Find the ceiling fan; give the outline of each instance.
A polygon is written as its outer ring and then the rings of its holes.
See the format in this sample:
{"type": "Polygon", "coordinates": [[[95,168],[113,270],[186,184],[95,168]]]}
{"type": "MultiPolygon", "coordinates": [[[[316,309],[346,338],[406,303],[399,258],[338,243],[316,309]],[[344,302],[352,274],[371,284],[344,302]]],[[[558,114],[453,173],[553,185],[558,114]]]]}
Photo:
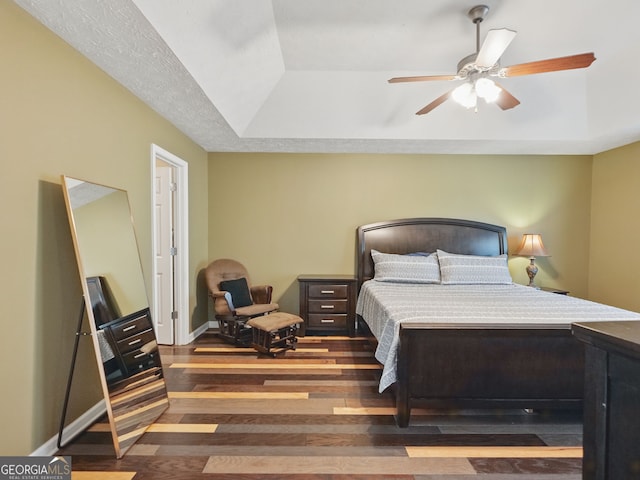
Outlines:
{"type": "Polygon", "coordinates": [[[413,82],[447,80],[466,80],[465,82],[437,98],[415,114],[422,115],[430,112],[451,97],[458,103],[468,108],[477,108],[477,101],[479,97],[490,103],[495,103],[504,111],[518,106],[521,102],[490,77],[503,78],[590,67],[595,59],[594,52],[529,62],[505,67],[501,67],[499,63],[500,58],[515,36],[517,32],[506,28],[489,30],[481,47],[480,44],[480,24],[488,13],[489,7],[485,5],[478,5],[469,10],[468,16],[476,26],[476,52],[465,57],[458,63],[456,75],[438,75],[399,77],[388,79],[389,83],[413,82]]]}

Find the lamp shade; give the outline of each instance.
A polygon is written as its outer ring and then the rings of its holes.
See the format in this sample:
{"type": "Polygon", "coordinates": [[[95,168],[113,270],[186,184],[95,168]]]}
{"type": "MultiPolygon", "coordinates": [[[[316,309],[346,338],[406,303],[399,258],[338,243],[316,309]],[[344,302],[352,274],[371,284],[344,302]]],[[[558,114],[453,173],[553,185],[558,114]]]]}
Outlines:
{"type": "Polygon", "coordinates": [[[542,239],[540,234],[524,234],[520,245],[514,254],[518,255],[530,257],[537,257],[550,256],[543,244],[542,239]]]}

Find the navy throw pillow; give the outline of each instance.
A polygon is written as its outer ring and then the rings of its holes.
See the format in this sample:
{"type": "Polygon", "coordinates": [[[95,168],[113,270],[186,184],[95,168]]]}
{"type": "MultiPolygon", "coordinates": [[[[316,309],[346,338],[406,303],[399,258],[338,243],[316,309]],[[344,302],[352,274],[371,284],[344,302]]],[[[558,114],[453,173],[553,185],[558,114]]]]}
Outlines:
{"type": "Polygon", "coordinates": [[[238,308],[251,305],[253,304],[247,282],[246,278],[243,277],[235,280],[228,280],[220,282],[220,287],[222,291],[230,292],[234,308],[238,308]]]}

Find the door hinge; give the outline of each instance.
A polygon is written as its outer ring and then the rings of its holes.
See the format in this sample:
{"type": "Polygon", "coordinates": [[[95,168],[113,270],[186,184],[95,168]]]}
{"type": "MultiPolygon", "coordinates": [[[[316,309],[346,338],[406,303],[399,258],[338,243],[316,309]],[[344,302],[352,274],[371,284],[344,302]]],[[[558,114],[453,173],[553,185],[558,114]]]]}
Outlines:
{"type": "Polygon", "coordinates": [[[177,191],[177,183],[175,182],[170,182],[169,189],[173,192],[177,191]]]}
{"type": "Polygon", "coordinates": [[[177,247],[170,247],[169,252],[170,255],[172,256],[176,256],[178,252],[177,251],[177,247]]]}
{"type": "Polygon", "coordinates": [[[178,319],[178,312],[176,311],[172,311],[171,314],[171,319],[174,320],[178,319]]]}

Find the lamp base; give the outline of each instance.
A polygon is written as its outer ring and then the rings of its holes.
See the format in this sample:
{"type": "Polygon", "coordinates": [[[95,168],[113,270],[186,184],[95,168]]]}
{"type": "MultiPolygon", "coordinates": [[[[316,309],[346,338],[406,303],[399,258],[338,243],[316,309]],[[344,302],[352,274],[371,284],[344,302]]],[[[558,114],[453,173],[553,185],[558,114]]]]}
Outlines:
{"type": "Polygon", "coordinates": [[[529,278],[529,282],[528,286],[534,288],[538,289],[541,287],[538,287],[535,283],[535,277],[538,272],[538,267],[534,264],[535,257],[530,257],[530,264],[526,266],[526,271],[529,278]]]}

